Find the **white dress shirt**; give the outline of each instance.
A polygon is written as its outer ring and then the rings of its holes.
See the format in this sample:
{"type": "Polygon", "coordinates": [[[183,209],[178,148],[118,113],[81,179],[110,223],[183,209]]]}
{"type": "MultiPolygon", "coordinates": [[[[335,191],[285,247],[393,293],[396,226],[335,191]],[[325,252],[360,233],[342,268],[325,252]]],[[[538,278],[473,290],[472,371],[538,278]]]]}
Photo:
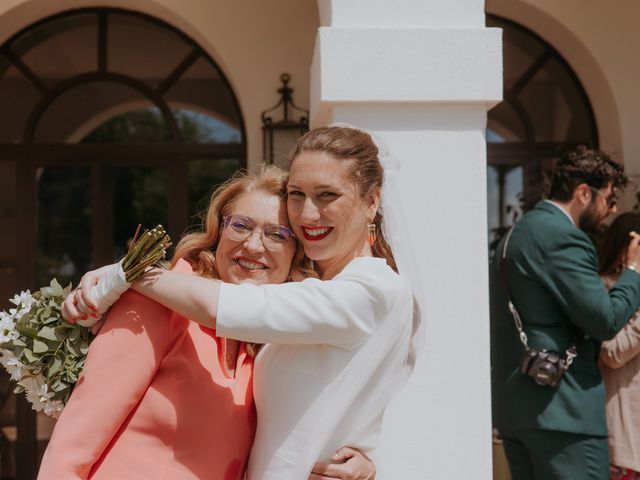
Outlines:
{"type": "Polygon", "coordinates": [[[411,331],[413,304],[411,289],[381,258],[362,257],[351,261],[339,275],[328,281],[313,279],[280,285],[222,285],[218,307],[217,332],[219,336],[267,344],[256,358],[254,377],[254,393],[258,416],[258,423],[247,474],[247,480],[306,480],[314,461],[327,461],[341,446],[353,446],[371,454],[377,445],[384,409],[406,375],[406,360],[411,331]]]}
{"type": "Polygon", "coordinates": [[[548,199],[543,200],[552,205],[560,210],[571,222],[574,226],[576,226],[575,222],[571,216],[565,208],[556,202],[553,201],[548,199]]]}

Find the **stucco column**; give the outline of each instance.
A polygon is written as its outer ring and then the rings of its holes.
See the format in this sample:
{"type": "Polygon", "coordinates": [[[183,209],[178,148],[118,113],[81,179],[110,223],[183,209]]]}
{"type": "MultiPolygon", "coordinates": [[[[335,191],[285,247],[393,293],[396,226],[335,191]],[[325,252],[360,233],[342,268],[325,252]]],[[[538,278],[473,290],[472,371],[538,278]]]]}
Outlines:
{"type": "Polygon", "coordinates": [[[385,140],[392,154],[401,161],[401,190],[414,246],[422,272],[426,303],[427,341],[410,382],[394,400],[386,415],[378,462],[380,480],[462,478],[491,479],[491,438],[486,197],[486,150],[484,134],[487,110],[502,98],[501,31],[484,27],[484,4],[483,0],[319,0],[321,24],[317,37],[311,77],[312,124],[316,126],[333,122],[348,122],[372,130],[385,140]]]}

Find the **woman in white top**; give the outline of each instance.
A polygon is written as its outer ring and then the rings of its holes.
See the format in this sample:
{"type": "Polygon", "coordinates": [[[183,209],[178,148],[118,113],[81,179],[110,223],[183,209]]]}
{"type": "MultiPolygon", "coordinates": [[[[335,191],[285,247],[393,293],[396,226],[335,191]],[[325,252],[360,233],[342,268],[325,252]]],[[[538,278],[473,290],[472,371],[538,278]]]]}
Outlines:
{"type": "MultiPolygon", "coordinates": [[[[256,358],[254,392],[258,416],[257,432],[247,471],[248,480],[307,479],[317,457],[327,461],[343,444],[355,447],[372,456],[377,445],[384,409],[407,375],[412,361],[411,338],[419,317],[414,314],[414,299],[410,282],[396,273],[396,262],[387,239],[380,204],[383,185],[383,168],[378,157],[378,148],[367,133],[353,128],[326,127],[313,130],[301,138],[292,156],[288,190],[287,208],[290,223],[320,278],[279,285],[238,285],[156,269],[132,285],[133,289],[206,326],[216,328],[220,336],[267,344],[256,358]]],[[[117,263],[89,273],[83,278],[79,311],[90,311],[84,303],[96,301],[91,297],[91,287],[104,275],[116,275],[120,268],[117,263]]],[[[255,227],[247,234],[254,235],[261,228],[255,227]]]]}

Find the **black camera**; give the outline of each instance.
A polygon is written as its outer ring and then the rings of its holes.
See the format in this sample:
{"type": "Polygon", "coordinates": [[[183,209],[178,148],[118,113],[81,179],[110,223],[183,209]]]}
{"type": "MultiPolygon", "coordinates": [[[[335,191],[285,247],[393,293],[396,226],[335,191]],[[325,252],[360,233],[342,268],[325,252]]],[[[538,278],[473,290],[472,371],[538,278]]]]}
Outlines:
{"type": "Polygon", "coordinates": [[[558,384],[564,373],[568,367],[564,359],[557,353],[544,350],[539,350],[532,348],[527,348],[520,365],[520,371],[524,374],[532,377],[538,385],[554,387],[558,384]]]}

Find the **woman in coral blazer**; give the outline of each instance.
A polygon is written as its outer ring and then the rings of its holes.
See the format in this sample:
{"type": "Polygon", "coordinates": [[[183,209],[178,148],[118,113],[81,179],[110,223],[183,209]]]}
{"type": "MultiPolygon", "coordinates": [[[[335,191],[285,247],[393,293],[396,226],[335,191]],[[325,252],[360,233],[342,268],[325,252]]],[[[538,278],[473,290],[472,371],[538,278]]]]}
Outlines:
{"type": "MultiPolygon", "coordinates": [[[[200,479],[238,480],[243,477],[254,435],[256,422],[252,388],[253,357],[247,345],[217,337],[215,330],[201,327],[137,293],[128,292],[111,310],[103,328],[92,343],[82,375],[56,426],[41,465],[39,479],[200,479]]],[[[286,280],[296,248],[291,238],[281,244],[278,251],[265,250],[259,237],[246,242],[236,242],[223,235],[223,216],[240,213],[264,224],[288,225],[282,195],[284,178],[281,173],[270,169],[258,177],[246,176],[238,177],[219,190],[213,197],[206,219],[205,232],[185,236],[177,248],[174,270],[227,279],[231,282],[280,283],[286,280]],[[243,259],[268,269],[243,268],[237,259],[243,259]],[[269,212],[257,207],[261,201],[272,207],[269,212]],[[209,253],[211,245],[217,243],[216,254],[209,253]]]]}
{"type": "MultiPolygon", "coordinates": [[[[104,326],[91,345],[83,373],[57,424],[42,462],[38,479],[43,480],[92,479],[190,479],[237,480],[243,478],[255,432],[256,421],[252,387],[253,358],[258,346],[217,337],[216,330],[200,326],[135,292],[128,292],[111,309],[104,326]]],[[[284,200],[286,174],[276,169],[268,169],[258,176],[245,175],[237,177],[219,189],[214,195],[205,219],[204,232],[185,236],[177,247],[173,269],[222,279],[231,283],[283,283],[288,277],[299,278],[304,274],[299,260],[292,264],[297,244],[289,229],[284,200]],[[233,218],[246,218],[260,226],[261,235],[252,234],[241,242],[234,237],[231,222],[233,218]]],[[[344,478],[359,478],[345,473],[344,478]]]]}
{"type": "MultiPolygon", "coordinates": [[[[41,466],[39,479],[187,479],[206,478],[230,480],[241,479],[253,439],[255,420],[251,383],[253,360],[242,343],[237,354],[234,374],[225,373],[225,354],[226,340],[216,336],[215,330],[203,328],[138,294],[128,292],[112,309],[105,324],[91,346],[82,376],[54,431],[41,466]]],[[[190,272],[189,264],[181,260],[174,270],[190,272]]]]}

